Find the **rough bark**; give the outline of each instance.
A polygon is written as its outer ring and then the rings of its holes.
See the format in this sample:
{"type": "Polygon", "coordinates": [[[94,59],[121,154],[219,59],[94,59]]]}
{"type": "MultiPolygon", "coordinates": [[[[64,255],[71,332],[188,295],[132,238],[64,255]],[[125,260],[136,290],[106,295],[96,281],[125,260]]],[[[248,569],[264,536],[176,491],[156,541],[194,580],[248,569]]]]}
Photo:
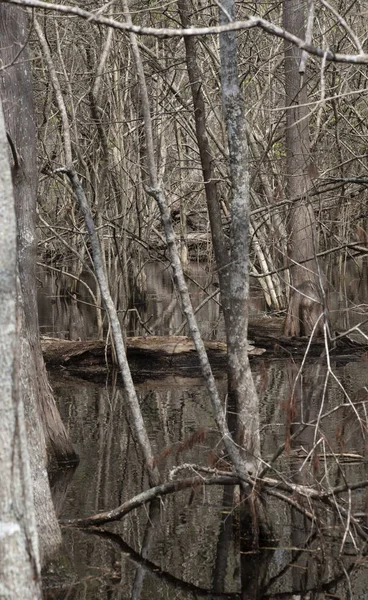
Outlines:
{"type": "Polygon", "coordinates": [[[18,265],[24,313],[24,333],[29,343],[34,363],[37,402],[48,448],[58,461],[76,460],[76,456],[57,409],[47,378],[39,341],[36,287],[36,253],[37,249],[36,228],[36,209],[38,176],[37,167],[36,131],[34,119],[32,82],[29,58],[27,47],[28,37],[28,22],[26,10],[5,4],[0,4],[0,36],[1,40],[0,59],[3,70],[0,79],[0,94],[2,99],[8,140],[11,156],[18,239],[18,265]]]}
{"type": "MultiPolygon", "coordinates": [[[[248,152],[244,112],[244,103],[238,80],[237,63],[237,51],[236,32],[220,34],[221,82],[224,113],[228,134],[230,176],[232,188],[231,217],[231,250],[230,273],[230,312],[227,327],[227,340],[229,367],[229,395],[237,414],[237,442],[244,454],[248,470],[253,474],[257,472],[260,456],[259,405],[248,358],[248,339],[249,273],[249,203],[250,199],[249,186],[248,152]]],[[[221,23],[229,22],[227,15],[234,18],[234,0],[224,0],[219,10],[221,23]]]]}
{"type": "MultiPolygon", "coordinates": [[[[288,224],[289,237],[288,252],[290,261],[291,289],[287,317],[284,330],[285,334],[297,336],[309,335],[315,326],[315,334],[323,333],[323,320],[319,318],[323,310],[324,288],[316,260],[304,261],[309,257],[315,256],[318,251],[317,245],[316,222],[313,207],[308,198],[308,193],[311,186],[314,169],[311,157],[309,131],[309,112],[306,74],[300,72],[302,50],[285,41],[285,58],[284,62],[286,102],[286,147],[287,193],[288,199],[299,198],[291,207],[288,224]]],[[[285,30],[304,38],[307,0],[283,0],[283,17],[285,30]]]]}
{"type": "Polygon", "coordinates": [[[33,486],[33,492],[42,559],[51,554],[60,542],[60,532],[53,508],[46,469],[46,445],[44,432],[59,457],[67,458],[75,454],[67,437],[48,384],[38,334],[38,325],[35,270],[36,258],[35,218],[36,210],[37,171],[36,156],[36,134],[33,116],[33,101],[29,59],[26,48],[27,38],[27,13],[22,9],[0,3],[0,36],[1,40],[0,57],[2,68],[0,79],[0,93],[3,103],[7,138],[8,142],[6,148],[11,158],[12,175],[17,228],[17,265],[19,277],[18,293],[19,355],[19,370],[17,378],[27,420],[27,437],[30,456],[33,486]],[[50,428],[53,434],[50,439],[50,428]]]}
{"type": "Polygon", "coordinates": [[[30,599],[34,600],[41,597],[40,574],[40,565],[30,466],[27,444],[23,406],[23,399],[18,386],[19,354],[19,342],[17,322],[16,225],[10,168],[7,155],[7,142],[2,108],[0,103],[0,205],[1,225],[0,248],[0,325],[2,334],[0,340],[0,475],[0,597],[5,600],[30,599]]]}

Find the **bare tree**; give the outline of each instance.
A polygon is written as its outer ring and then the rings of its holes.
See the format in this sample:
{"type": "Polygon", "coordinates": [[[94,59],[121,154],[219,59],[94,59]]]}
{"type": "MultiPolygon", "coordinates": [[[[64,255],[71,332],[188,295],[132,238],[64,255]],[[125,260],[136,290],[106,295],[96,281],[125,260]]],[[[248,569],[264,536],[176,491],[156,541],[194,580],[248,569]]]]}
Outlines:
{"type": "Polygon", "coordinates": [[[62,132],[65,156],[65,167],[59,170],[68,176],[80,210],[84,218],[87,230],[90,237],[93,264],[100,290],[109,319],[118,363],[125,386],[125,393],[132,419],[132,425],[143,456],[151,485],[156,485],[159,481],[159,473],[155,464],[150,442],[144,424],[140,407],[126,356],[122,331],[115,306],[112,299],[104,267],[104,260],[98,235],[96,231],[90,207],[82,185],[73,165],[73,158],[70,133],[70,126],[63,95],[49,48],[41,27],[35,18],[35,27],[45,58],[60,112],[62,117],[62,132]]]}
{"type": "MultiPolygon", "coordinates": [[[[215,158],[211,149],[206,128],[206,109],[204,93],[202,87],[203,76],[199,67],[196,48],[197,42],[194,38],[189,37],[184,39],[186,52],[186,61],[193,103],[196,134],[202,169],[212,239],[221,293],[221,301],[224,313],[225,323],[228,323],[229,313],[229,265],[230,255],[222,225],[221,210],[215,175],[215,158]]],[[[181,22],[184,28],[191,27],[190,8],[188,0],[178,0],[178,5],[181,22]]]]}
{"type": "MultiPolygon", "coordinates": [[[[227,327],[228,375],[229,406],[234,408],[236,415],[236,442],[247,466],[248,472],[254,475],[259,471],[261,458],[259,410],[259,402],[249,362],[248,351],[249,272],[249,229],[250,209],[249,160],[244,111],[244,101],[238,78],[237,41],[235,32],[220,34],[221,78],[222,100],[228,136],[229,158],[229,167],[232,190],[231,213],[231,250],[229,276],[229,300],[230,306],[227,327]]],[[[266,523],[261,505],[257,500],[258,491],[254,488],[248,496],[255,544],[257,544],[260,521],[266,528],[266,523]]],[[[235,0],[224,0],[219,9],[219,23],[229,22],[235,18],[235,0]]]]}
{"type": "Polygon", "coordinates": [[[46,438],[52,455],[59,460],[75,460],[76,456],[59,415],[47,378],[39,341],[35,270],[37,242],[35,232],[37,179],[36,146],[36,135],[33,110],[33,95],[29,61],[27,52],[28,32],[27,12],[23,9],[2,4],[0,10],[1,53],[2,71],[0,81],[0,95],[3,101],[7,140],[7,148],[11,157],[15,207],[17,222],[17,262],[19,278],[18,303],[19,345],[19,368],[16,374],[17,382],[24,404],[28,427],[27,433],[30,452],[33,486],[33,491],[42,557],[50,555],[60,542],[60,533],[52,503],[46,470],[46,438]]]}

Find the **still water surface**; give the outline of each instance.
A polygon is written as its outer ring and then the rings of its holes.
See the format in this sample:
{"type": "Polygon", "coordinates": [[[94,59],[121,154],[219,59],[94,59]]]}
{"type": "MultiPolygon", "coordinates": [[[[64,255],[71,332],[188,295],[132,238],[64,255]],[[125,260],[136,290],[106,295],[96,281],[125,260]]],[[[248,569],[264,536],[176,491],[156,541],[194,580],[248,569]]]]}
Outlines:
{"type": "MultiPolygon", "coordinates": [[[[282,598],[367,598],[368,571],[362,541],[346,531],[346,519],[321,506],[312,522],[275,497],[264,497],[266,510],[272,522],[273,535],[260,553],[253,554],[240,533],[237,500],[229,489],[213,486],[203,489],[186,490],[166,497],[150,510],[146,507],[131,513],[121,521],[92,532],[63,528],[64,548],[45,573],[45,599],[97,599],[282,598]]],[[[336,486],[343,483],[367,480],[366,437],[368,391],[367,361],[363,358],[331,362],[328,378],[326,361],[307,362],[297,387],[293,382],[300,366],[291,360],[252,360],[252,368],[260,399],[263,459],[268,462],[296,425],[290,425],[290,397],[295,397],[294,423],[314,421],[323,415],[318,427],[307,427],[290,445],[290,450],[273,464],[278,477],[297,482],[336,486]],[[312,461],[308,454],[315,445],[312,461]]],[[[61,519],[73,519],[116,507],[148,486],[141,458],[132,436],[121,387],[117,385],[98,385],[56,372],[50,377],[61,413],[81,458],[77,471],[51,475],[57,510],[61,519]]],[[[164,480],[177,465],[213,465],[221,453],[222,446],[214,424],[209,399],[200,379],[173,375],[167,378],[138,384],[137,389],[149,435],[164,480]],[[197,431],[199,440],[193,446],[188,442],[197,431]]],[[[182,322],[182,315],[176,301],[169,272],[158,264],[147,267],[145,302],[137,305],[140,319],[157,335],[176,333],[182,322]]],[[[40,293],[40,323],[43,334],[69,337],[70,307],[58,294],[53,277],[43,275],[40,293]]],[[[198,314],[203,335],[208,339],[222,339],[223,332],[218,306],[213,302],[205,305],[198,314]]],[[[346,496],[346,503],[365,525],[368,497],[367,489],[361,488],[346,496]]],[[[94,311],[82,305],[83,337],[94,337],[94,311]]],[[[129,314],[128,334],[144,334],[135,311],[129,314]]],[[[343,310],[335,297],[336,319],[356,320],[356,313],[343,310]]],[[[208,286],[206,270],[196,265],[193,278],[208,286]]],[[[195,305],[199,306],[206,296],[193,285],[192,294],[195,305]]],[[[226,398],[226,375],[217,379],[219,391],[226,398]]],[[[264,307],[256,294],[251,309],[255,313],[264,307]]],[[[194,471],[188,466],[178,476],[190,476],[194,471]]]]}

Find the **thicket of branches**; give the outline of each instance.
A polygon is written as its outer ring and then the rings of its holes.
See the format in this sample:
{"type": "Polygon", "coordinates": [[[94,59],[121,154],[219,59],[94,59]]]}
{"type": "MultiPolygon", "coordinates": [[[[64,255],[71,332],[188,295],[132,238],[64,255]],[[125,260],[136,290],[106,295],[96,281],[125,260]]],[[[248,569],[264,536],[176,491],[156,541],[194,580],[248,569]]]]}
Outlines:
{"type": "MultiPolygon", "coordinates": [[[[47,11],[38,15],[57,72],[69,119],[74,165],[83,180],[95,214],[111,283],[123,280],[128,299],[132,280],[143,285],[141,265],[148,259],[162,259],[163,237],[157,205],[145,192],[147,181],[146,147],[142,127],[136,70],[127,38],[117,31],[66,16],[57,16],[47,11]]],[[[310,174],[314,181],[310,195],[318,222],[319,248],[336,264],[362,250],[366,242],[367,184],[365,177],[367,153],[367,97],[367,73],[364,65],[341,64],[309,56],[307,66],[311,151],[310,174]]],[[[288,294],[288,281],[285,269],[288,238],[285,225],[289,202],[285,194],[285,98],[283,64],[283,40],[267,35],[260,28],[238,33],[240,82],[244,94],[250,159],[252,216],[250,226],[252,258],[251,272],[262,286],[268,305],[277,310],[285,307],[288,294]]],[[[203,247],[208,248],[208,220],[183,40],[176,37],[162,39],[153,37],[139,37],[139,45],[149,89],[156,159],[182,248],[182,256],[203,257],[203,247]]],[[[32,33],[33,60],[40,141],[41,180],[39,191],[43,259],[57,266],[61,264],[78,277],[88,268],[87,251],[83,228],[73,205],[68,187],[54,172],[64,161],[60,117],[42,52],[32,33]]],[[[197,38],[196,47],[206,114],[206,131],[209,141],[214,179],[221,203],[223,226],[228,227],[230,188],[227,161],[228,151],[221,104],[219,65],[219,40],[216,35],[197,38]]],[[[348,27],[364,39],[362,12],[359,2],[339,7],[346,28],[334,12],[317,3],[314,11],[313,44],[347,53],[354,51],[348,27]]],[[[135,25],[174,28],[181,22],[176,4],[144,7],[137,3],[130,7],[135,25]]],[[[255,6],[239,5],[237,18],[245,18],[250,9],[276,24],[280,22],[280,4],[269,3],[255,6]]],[[[217,21],[217,6],[204,6],[192,2],[190,16],[193,26],[202,27],[217,21]]],[[[121,19],[121,7],[112,3],[106,11],[111,18],[121,19]]],[[[100,9],[97,4],[87,8],[92,12],[100,9]]]]}
{"type": "MultiPolygon", "coordinates": [[[[253,475],[265,476],[269,467],[261,467],[259,439],[258,402],[245,354],[243,370],[229,374],[229,394],[233,396],[238,423],[238,448],[228,441],[228,430],[218,396],[192,317],[165,203],[169,204],[183,264],[199,250],[192,240],[196,233],[207,245],[210,238],[207,212],[208,188],[204,187],[202,143],[208,144],[206,151],[221,208],[222,228],[235,245],[231,211],[237,194],[232,149],[229,156],[227,128],[231,127],[223,114],[226,98],[223,57],[218,36],[197,37],[195,47],[188,47],[180,37],[136,37],[81,20],[46,12],[37,14],[32,39],[41,158],[40,209],[43,260],[55,268],[67,267],[75,282],[86,270],[101,283],[90,293],[97,307],[101,306],[100,292],[108,308],[107,281],[114,297],[118,290],[116,282],[122,281],[127,304],[133,283],[144,286],[142,266],[146,260],[163,259],[171,263],[213,403],[213,412],[243,491],[251,489],[256,512],[263,511],[257,497],[258,482],[253,475]],[[97,249],[85,200],[89,200],[103,252],[97,249]],[[83,210],[92,244],[87,240],[83,222],[72,200],[74,193],[83,210]],[[195,119],[198,109],[204,118],[200,124],[195,119]],[[93,254],[95,270],[90,267],[89,252],[93,254]]],[[[300,68],[306,83],[311,146],[308,176],[313,183],[308,195],[318,222],[315,244],[333,263],[365,251],[367,133],[364,126],[367,111],[365,66],[328,60],[327,51],[321,58],[302,54],[300,68]]],[[[286,166],[284,40],[266,35],[261,28],[238,33],[238,80],[244,97],[246,137],[249,145],[251,273],[257,276],[270,308],[284,309],[289,292],[287,271],[288,237],[286,218],[291,205],[303,199],[286,197],[285,186],[289,176],[286,166]]],[[[167,32],[181,24],[200,28],[217,21],[218,7],[183,3],[176,5],[146,7],[109,4],[109,17],[144,27],[165,28],[167,32]]],[[[336,9],[323,3],[314,6],[313,45],[349,55],[361,49],[361,9],[359,3],[336,9]]],[[[176,489],[174,484],[161,484],[147,439],[140,438],[143,430],[136,420],[135,427],[144,454],[153,491],[146,498],[176,489]]],[[[269,485],[325,501],[336,493],[331,487],[322,492],[309,485],[271,481],[269,485]]],[[[321,410],[313,419],[317,433],[322,416],[327,382],[335,378],[327,348],[327,366],[321,387],[321,410]]],[[[281,19],[280,6],[271,4],[252,8],[263,18],[278,24],[281,19]]],[[[227,323],[230,362],[239,363],[241,336],[231,337],[231,317],[227,323]]],[[[299,381],[296,377],[289,408],[291,420],[299,381]]],[[[245,20],[250,7],[240,5],[236,18],[245,20]]],[[[89,523],[104,522],[113,516],[96,516],[89,523]]],[[[311,456],[318,447],[316,436],[310,445],[311,456]]],[[[129,393],[136,411],[136,399],[133,387],[129,393]]],[[[96,308],[102,334],[102,312],[96,308]]],[[[353,527],[365,538],[357,520],[353,527]]],[[[108,307],[111,324],[116,318],[108,307]]]]}
{"type": "MultiPolygon", "coordinates": [[[[202,28],[218,22],[226,25],[234,5],[230,0],[219,7],[185,2],[147,7],[137,4],[88,5],[88,12],[66,7],[42,8],[42,1],[28,0],[39,9],[32,14],[30,36],[39,142],[40,183],[39,194],[40,265],[69,275],[71,297],[75,300],[78,280],[83,281],[95,310],[99,336],[104,335],[104,314],[108,316],[134,436],[143,457],[149,488],[119,507],[69,524],[86,527],[120,519],[134,508],[175,491],[202,485],[240,485],[253,535],[252,546],[258,549],[260,533],[271,534],[264,506],[270,496],[300,515],[314,532],[330,523],[339,523],[342,549],[349,536],[357,553],[367,541],[368,535],[354,506],[354,491],[366,488],[367,480],[350,482],[327,433],[329,416],[342,409],[354,417],[361,447],[366,439],[365,400],[354,402],[337,379],[330,361],[327,327],[323,328],[326,343],[321,361],[310,374],[304,361],[293,380],[286,408],[286,439],[273,456],[264,460],[261,449],[259,401],[249,365],[247,342],[248,310],[248,226],[251,248],[250,271],[260,284],[269,308],[284,310],[289,297],[288,246],[293,238],[286,221],[291,208],[308,200],[308,212],[317,216],[312,247],[324,257],[323,269],[329,275],[328,264],[341,264],[345,259],[366,253],[367,193],[366,68],[364,10],[359,2],[333,7],[323,0],[319,4],[309,3],[306,43],[282,31],[280,4],[239,5],[237,19],[255,24],[248,16],[250,10],[259,25],[235,32],[197,36],[194,47],[172,32],[180,26],[202,28]],[[135,288],[145,289],[143,265],[150,260],[162,260],[171,265],[187,323],[197,351],[219,435],[226,451],[222,466],[179,465],[169,474],[160,472],[149,439],[126,357],[117,308],[126,309],[135,288]],[[233,424],[220,397],[194,316],[182,268],[189,258],[204,258],[201,243],[208,250],[211,243],[209,219],[220,285],[228,347],[228,404],[236,417],[233,424]],[[283,37],[310,52],[301,54],[299,73],[304,87],[310,143],[309,164],[305,176],[312,184],[307,194],[289,198],[286,189],[292,177],[287,141],[285,50],[283,37]],[[279,470],[278,457],[303,442],[301,463],[291,478],[279,470]],[[326,389],[331,380],[339,387],[339,406],[330,406],[326,389]],[[304,407],[302,381],[309,375],[314,402],[304,407]],[[177,479],[177,474],[188,468],[202,475],[177,479]],[[144,34],[160,31],[160,35],[137,36],[131,20],[144,34]],[[128,34],[118,31],[119,22],[128,27],[128,34]],[[336,481],[341,473],[341,484],[331,484],[331,471],[336,481]],[[218,219],[210,212],[220,205],[218,219]],[[336,459],[331,469],[327,455],[336,459]],[[230,59],[237,59],[238,73],[230,59]],[[251,204],[248,223],[248,198],[251,204]]],[[[339,269],[335,269],[333,284],[339,281],[339,269]]],[[[195,437],[187,442],[188,447],[201,440],[195,437]]],[[[307,263],[319,256],[305,256],[307,263]]]]}

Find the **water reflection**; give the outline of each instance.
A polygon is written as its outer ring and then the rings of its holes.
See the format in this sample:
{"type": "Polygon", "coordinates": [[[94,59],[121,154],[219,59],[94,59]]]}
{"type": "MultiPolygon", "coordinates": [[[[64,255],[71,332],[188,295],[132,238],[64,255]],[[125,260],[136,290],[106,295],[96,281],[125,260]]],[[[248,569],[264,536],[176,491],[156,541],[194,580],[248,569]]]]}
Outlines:
{"type": "MultiPolygon", "coordinates": [[[[273,538],[261,543],[261,552],[254,553],[232,487],[211,487],[182,491],[162,499],[152,507],[143,507],[129,514],[121,521],[97,531],[64,528],[64,548],[48,569],[45,580],[45,599],[165,599],[214,598],[218,599],[305,598],[365,599],[367,574],[363,545],[356,526],[349,527],[349,519],[356,518],[360,527],[367,527],[368,488],[353,489],[343,494],[342,510],[339,515],[328,502],[312,505],[295,492],[292,496],[281,490],[274,490],[274,495],[261,491],[262,500],[272,520],[273,538]]],[[[366,444],[368,391],[366,361],[333,361],[328,371],[326,361],[307,362],[299,374],[300,364],[288,361],[256,359],[251,363],[260,400],[262,455],[268,464],[280,448],[287,447],[273,463],[266,475],[290,482],[324,488],[367,480],[366,444]]],[[[70,471],[61,480],[53,473],[51,481],[59,516],[66,519],[86,516],[118,506],[148,486],[140,455],[130,425],[121,388],[115,384],[100,385],[55,373],[50,377],[61,412],[82,461],[73,476],[70,471]]],[[[147,381],[137,386],[141,406],[159,468],[165,479],[177,464],[212,466],[223,449],[213,419],[209,399],[200,379],[172,376],[164,380],[147,381]]],[[[182,322],[169,272],[159,264],[147,267],[144,292],[140,294],[141,304],[128,314],[129,334],[144,334],[143,322],[156,334],[176,333],[182,322]]],[[[60,336],[94,337],[96,330],[94,309],[78,302],[81,321],[75,315],[71,297],[55,297],[55,280],[46,276],[40,299],[40,320],[45,334],[60,336]],[[83,328],[73,333],[71,321],[83,328]]],[[[218,305],[212,301],[200,308],[200,324],[205,337],[223,338],[218,305]]],[[[200,266],[194,276],[207,291],[213,291],[212,283],[205,269],[200,266]]],[[[192,296],[197,307],[203,302],[206,293],[193,284],[192,296]]],[[[227,383],[225,377],[218,379],[219,390],[225,400],[227,383]]]]}
{"type": "MultiPolygon", "coordinates": [[[[354,540],[348,535],[342,547],[342,533],[346,518],[322,506],[311,520],[276,498],[265,496],[267,510],[272,517],[275,539],[259,554],[254,554],[243,542],[239,512],[234,510],[232,489],[210,488],[179,492],[162,500],[155,518],[142,508],[109,526],[106,535],[65,529],[63,554],[53,567],[57,578],[48,576],[46,598],[65,597],[80,599],[105,598],[190,598],[195,597],[228,598],[286,598],[298,592],[305,598],[308,591],[324,590],[341,598],[364,598],[365,565],[363,561],[353,570],[351,565],[355,558],[354,540]],[[149,542],[143,557],[142,550],[149,526],[149,542]],[[350,585],[341,566],[347,571],[352,568],[350,585]],[[353,595],[349,597],[349,585],[354,586],[353,595]]],[[[263,457],[268,460],[289,435],[296,433],[290,442],[290,450],[273,465],[279,476],[292,480],[325,484],[328,477],[330,486],[367,479],[367,465],[365,461],[365,437],[362,433],[362,424],[368,424],[365,409],[368,398],[361,399],[366,376],[361,364],[332,365],[350,396],[358,400],[350,405],[340,385],[331,380],[327,392],[324,386],[326,371],[318,364],[308,365],[300,384],[295,387],[293,381],[298,366],[281,361],[252,363],[261,403],[263,457]],[[293,390],[299,407],[292,420],[294,424],[288,433],[288,404],[293,390]],[[321,420],[316,427],[323,397],[321,420]],[[333,417],[325,418],[332,411],[333,417]]],[[[55,377],[51,380],[63,414],[81,457],[81,462],[70,484],[61,515],[65,518],[82,517],[117,506],[143,489],[147,484],[140,456],[131,433],[121,390],[115,387],[99,386],[72,378],[55,377]]],[[[178,463],[209,464],[220,446],[206,392],[198,381],[182,378],[174,389],[172,377],[166,389],[164,381],[138,386],[140,401],[160,470],[166,474],[178,463]],[[193,447],[185,447],[185,442],[198,430],[205,431],[205,440],[193,447]]],[[[366,489],[352,491],[354,511],[365,516],[368,497],[366,489]]],[[[226,380],[219,380],[219,389],[225,397],[226,380]]]]}
{"type": "MultiPolygon", "coordinates": [[[[68,339],[97,339],[97,313],[93,305],[89,289],[94,289],[94,282],[88,273],[82,275],[87,285],[78,285],[75,292],[75,281],[52,271],[43,270],[38,273],[39,285],[38,294],[41,334],[53,337],[60,337],[68,339]]],[[[128,336],[153,334],[154,335],[186,335],[187,331],[184,318],[172,278],[172,272],[166,265],[159,263],[147,263],[141,273],[139,293],[133,289],[127,301],[127,306],[119,312],[128,336]]],[[[187,274],[187,283],[194,308],[198,309],[197,318],[202,335],[206,340],[225,339],[222,317],[219,306],[218,288],[213,276],[202,263],[190,263],[187,274]]],[[[259,291],[253,290],[251,301],[251,314],[258,313],[264,309],[264,301],[259,291]]],[[[117,290],[114,296],[122,294],[122,290],[117,290]]]]}

